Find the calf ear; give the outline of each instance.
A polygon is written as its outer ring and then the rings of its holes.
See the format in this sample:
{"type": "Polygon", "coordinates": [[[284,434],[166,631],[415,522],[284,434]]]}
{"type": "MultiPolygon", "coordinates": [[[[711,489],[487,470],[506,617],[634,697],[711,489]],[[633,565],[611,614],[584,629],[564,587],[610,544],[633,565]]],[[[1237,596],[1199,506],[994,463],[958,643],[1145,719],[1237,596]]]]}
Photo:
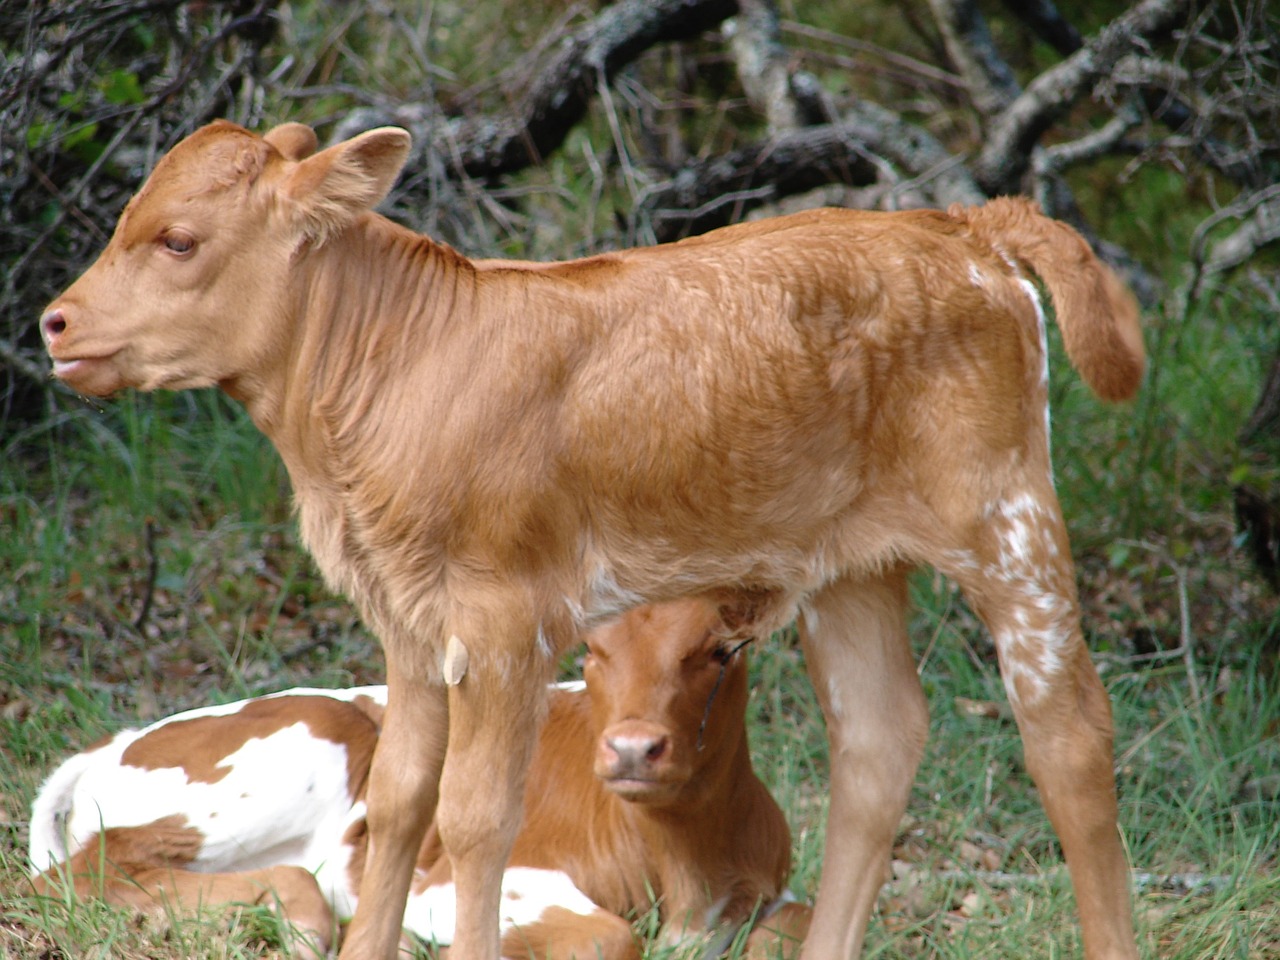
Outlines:
{"type": "Polygon", "coordinates": [[[286,176],[281,190],[304,222],[306,231],[317,243],[342,230],[361,214],[377,205],[391,189],[407,158],[411,142],[409,134],[401,128],[387,127],[369,131],[301,160],[286,176]]]}
{"type": "Polygon", "coordinates": [[[318,146],[317,138],[313,130],[304,124],[291,122],[279,125],[263,135],[263,139],[277,150],[286,160],[299,161],[314,154],[318,146]]]}

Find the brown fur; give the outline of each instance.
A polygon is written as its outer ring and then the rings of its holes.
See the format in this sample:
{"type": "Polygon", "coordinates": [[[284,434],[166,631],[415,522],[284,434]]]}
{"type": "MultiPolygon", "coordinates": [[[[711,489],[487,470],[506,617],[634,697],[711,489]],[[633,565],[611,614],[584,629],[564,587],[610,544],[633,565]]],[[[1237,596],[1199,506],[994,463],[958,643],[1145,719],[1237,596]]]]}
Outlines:
{"type": "Polygon", "coordinates": [[[305,723],[312,736],[344,745],[347,751],[348,775],[354,797],[363,798],[366,776],[378,735],[377,723],[367,707],[358,701],[350,704],[335,700],[287,696],[251,701],[234,714],[177,720],[159,727],[127,747],[121,757],[124,764],[142,769],[181,768],[189,781],[215,783],[231,771],[222,762],[251,739],[264,737],[298,723],[305,723]],[[216,732],[216,737],[206,735],[205,731],[216,732]]]}
{"type": "Polygon", "coordinates": [[[164,916],[172,912],[194,914],[203,909],[224,909],[228,904],[267,905],[281,913],[293,927],[292,948],[298,956],[319,960],[326,955],[336,933],[330,908],[311,874],[299,866],[278,866],[233,873],[199,873],[184,869],[196,855],[204,837],[181,817],[167,817],[142,826],[107,829],[65,863],[31,879],[32,889],[37,895],[61,897],[68,886],[82,899],[92,897],[150,915],[164,916]]]}
{"type": "Polygon", "coordinates": [[[822,210],[732,227],[678,243],[551,265],[473,261],[368,212],[396,178],[410,146],[403,130],[379,129],[304,158],[294,132],[265,138],[221,122],[198,131],[168,154],[125,213],[103,256],[47,312],[41,325],[59,377],[86,393],[218,385],[240,400],[281,453],[295,487],[304,538],[331,584],[352,597],[385,646],[392,699],[370,780],[372,857],[344,958],[390,958],[414,857],[440,789],[439,827],[459,884],[457,958],[495,960],[499,879],[519,822],[521,791],[554,658],[597,618],[644,601],[728,590],[772,597],[762,631],[800,612],[799,624],[832,742],[832,798],[823,884],[805,957],[855,956],[928,727],[902,615],[907,569],[926,562],[955,579],[993,632],[1032,771],[1068,858],[1090,959],[1135,957],[1124,855],[1117,836],[1109,711],[1080,633],[1070,552],[1049,469],[1043,339],[1022,271],[1035,272],[1049,289],[1071,361],[1097,393],[1115,400],[1136,391],[1144,363],[1133,300],[1072,231],[1016,198],[966,210],[881,213],[822,210]],[[449,637],[470,648],[469,674],[446,692],[439,675],[449,637]],[[419,736],[448,696],[448,751],[419,736]]]}

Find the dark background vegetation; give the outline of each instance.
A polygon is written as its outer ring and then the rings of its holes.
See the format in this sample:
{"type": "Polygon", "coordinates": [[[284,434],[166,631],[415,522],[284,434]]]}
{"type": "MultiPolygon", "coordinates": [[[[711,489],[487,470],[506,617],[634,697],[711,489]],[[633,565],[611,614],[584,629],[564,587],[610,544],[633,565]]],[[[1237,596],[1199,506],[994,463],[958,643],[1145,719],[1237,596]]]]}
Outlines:
{"type": "MultiPolygon", "coordinates": [[[[57,757],[103,732],[183,707],[307,682],[328,685],[379,680],[377,648],[298,550],[279,461],[231,402],[213,393],[124,397],[89,405],[51,382],[35,328],[41,308],[90,262],[153,162],[186,133],[218,116],[260,129],[288,119],[312,123],[324,144],[386,122],[411,130],[415,152],[384,212],[476,256],[562,258],[682,236],[745,218],[821,203],[891,209],[1025,193],[1084,232],[1141,296],[1152,366],[1137,402],[1102,409],[1054,352],[1054,463],[1075,546],[1088,633],[1117,708],[1122,817],[1138,871],[1144,950],[1164,956],[1280,956],[1276,860],[1280,810],[1280,699],[1276,678],[1280,465],[1280,12],[1262,0],[1060,2],[1001,0],[620,0],[616,3],[422,0],[7,0],[0,8],[0,811],[11,829],[0,858],[16,885],[30,792],[57,757]]],[[[1001,928],[1011,957],[1074,949],[1068,897],[1025,880],[1057,863],[1003,711],[991,647],[946,583],[922,575],[915,632],[937,740],[897,850],[901,876],[884,899],[874,948],[892,956],[985,955],[979,929],[1001,928]]],[[[784,801],[797,835],[797,892],[813,895],[821,837],[824,746],[797,654],[784,638],[756,663],[762,682],[753,707],[765,774],[784,801]]],[[[0,945],[12,956],[158,954],[150,933],[95,913],[82,924],[0,896],[13,923],[0,924],[0,945]]],[[[253,924],[212,949],[262,949],[253,924]]],[[[168,930],[165,951],[195,956],[205,949],[168,930]]]]}

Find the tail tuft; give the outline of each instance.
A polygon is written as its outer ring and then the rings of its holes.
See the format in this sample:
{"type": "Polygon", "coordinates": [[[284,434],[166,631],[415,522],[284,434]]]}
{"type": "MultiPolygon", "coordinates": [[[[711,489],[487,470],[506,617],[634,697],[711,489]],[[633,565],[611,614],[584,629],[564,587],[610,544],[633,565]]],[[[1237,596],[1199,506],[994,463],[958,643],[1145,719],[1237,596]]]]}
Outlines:
{"type": "Polygon", "coordinates": [[[29,868],[33,874],[38,874],[67,859],[69,855],[66,830],[68,818],[72,810],[75,791],[80,779],[92,761],[92,752],[82,752],[72,756],[55,769],[43,783],[32,805],[29,834],[29,868]]]}

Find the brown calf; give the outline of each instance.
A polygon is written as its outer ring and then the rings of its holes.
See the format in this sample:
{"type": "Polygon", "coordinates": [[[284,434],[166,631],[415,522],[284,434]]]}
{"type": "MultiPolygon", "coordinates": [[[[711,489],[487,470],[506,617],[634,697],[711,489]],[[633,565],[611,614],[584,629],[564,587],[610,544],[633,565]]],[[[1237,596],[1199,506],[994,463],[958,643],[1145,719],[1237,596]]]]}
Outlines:
{"type": "Polygon", "coordinates": [[[100,259],[46,311],[41,327],[58,376],[83,393],[217,385],[240,400],[280,452],[294,484],[303,536],[330,583],[353,598],[387,653],[389,708],[371,776],[371,858],[344,958],[391,958],[419,844],[434,806],[459,891],[457,958],[495,960],[500,879],[519,823],[521,792],[554,661],[589,624],[645,601],[697,594],[755,599],[761,633],[795,614],[828,726],[832,758],[831,803],[822,883],[805,958],[855,957],[927,732],[926,707],[906,638],[906,574],[927,562],[956,581],[992,632],[1031,771],[1066,853],[1090,959],[1135,957],[1124,854],[1117,834],[1109,705],[1082,639],[1069,545],[1050,473],[1044,317],[1028,269],[1048,286],[1071,361],[1099,396],[1119,400],[1135,392],[1145,363],[1133,300],[1075,232],[1015,198],[968,209],[890,213],[819,210],[732,227],[678,243],[554,264],[477,262],[372,213],[409,155],[405,131],[379,128],[318,153],[310,129],[288,124],[262,137],[221,121],[198,131],[167,154],[127,209],[100,259]],[[447,698],[448,750],[419,736],[447,698]]]}
{"type": "MultiPolygon", "coordinates": [[[[715,956],[741,928],[759,919],[748,935],[750,956],[794,955],[807,924],[809,910],[785,897],[791,838],[781,811],[751,769],[746,733],[747,671],[740,640],[724,628],[716,609],[704,601],[686,600],[636,609],[590,634],[586,690],[555,688],[525,789],[523,825],[503,881],[502,956],[542,960],[637,960],[639,954],[628,919],[657,904],[667,940],[708,940],[705,956],[715,956]]],[[[247,902],[275,905],[296,930],[300,953],[323,956],[331,944],[336,920],[348,921],[355,906],[366,852],[365,786],[387,695],[384,686],[335,691],[301,689],[175,715],[141,730],[125,730],[64,762],[45,782],[32,808],[30,850],[37,892],[55,892],[67,877],[79,894],[149,911],[247,902]]],[[[421,849],[405,913],[405,929],[429,943],[450,944],[455,891],[437,833],[431,829],[421,849]]]]}

